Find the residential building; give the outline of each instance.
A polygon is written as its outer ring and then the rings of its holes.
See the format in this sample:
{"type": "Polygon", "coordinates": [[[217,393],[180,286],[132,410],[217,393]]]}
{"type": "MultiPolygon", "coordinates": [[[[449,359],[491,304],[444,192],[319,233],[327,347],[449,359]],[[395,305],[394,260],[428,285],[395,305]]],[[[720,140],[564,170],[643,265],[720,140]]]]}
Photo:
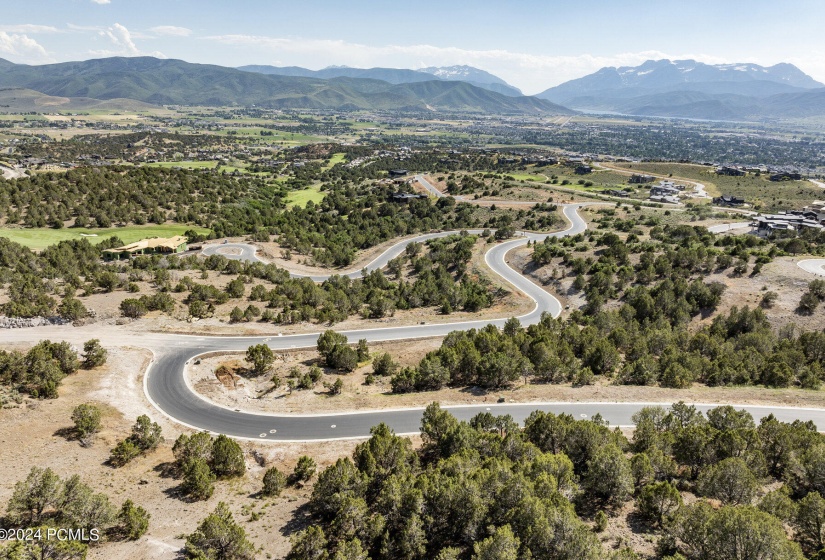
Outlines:
{"type": "Polygon", "coordinates": [[[716,175],[735,176],[743,176],[747,173],[742,169],[735,167],[724,166],[718,167],[715,171],[716,175]]]}
{"type": "Polygon", "coordinates": [[[653,181],[654,177],[649,175],[633,174],[628,181],[631,184],[640,184],[649,183],[653,181]]]}
{"type": "Polygon", "coordinates": [[[124,258],[129,258],[135,255],[158,253],[179,253],[187,250],[187,238],[183,236],[175,236],[171,238],[151,238],[145,239],[119,247],[103,250],[105,260],[110,260],[124,258]]]}
{"type": "Polygon", "coordinates": [[[718,205],[725,206],[743,206],[746,202],[744,199],[733,196],[723,195],[719,197],[713,198],[713,203],[718,205]]]}

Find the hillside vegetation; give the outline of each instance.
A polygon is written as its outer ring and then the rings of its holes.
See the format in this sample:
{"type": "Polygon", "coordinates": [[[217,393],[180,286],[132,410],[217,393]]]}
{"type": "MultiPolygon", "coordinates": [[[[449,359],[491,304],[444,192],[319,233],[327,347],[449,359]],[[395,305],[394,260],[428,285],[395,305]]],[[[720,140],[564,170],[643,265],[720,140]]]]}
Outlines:
{"type": "Polygon", "coordinates": [[[2,59],[0,87],[26,88],[52,96],[106,99],[127,98],[157,105],[219,106],[242,105],[289,109],[383,110],[422,111],[462,111],[491,113],[572,114],[569,110],[547,101],[529,97],[511,97],[462,82],[436,80],[411,84],[395,84],[373,79],[340,77],[327,80],[295,76],[266,75],[213,65],[193,64],[178,60],[163,60],[149,57],[113,58],[35,66],[16,65],[2,59]]]}

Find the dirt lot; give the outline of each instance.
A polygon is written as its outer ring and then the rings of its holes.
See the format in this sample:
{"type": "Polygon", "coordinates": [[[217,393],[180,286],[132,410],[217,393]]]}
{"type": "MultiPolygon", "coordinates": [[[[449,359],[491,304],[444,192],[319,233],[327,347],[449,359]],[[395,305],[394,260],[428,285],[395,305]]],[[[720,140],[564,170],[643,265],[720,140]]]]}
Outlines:
{"type": "Polygon", "coordinates": [[[171,445],[181,430],[145,403],[141,387],[142,368],[148,358],[146,351],[131,349],[110,349],[109,364],[96,370],[79,372],[66,378],[56,400],[35,401],[27,400],[19,407],[0,410],[0,443],[4,450],[0,457],[0,512],[3,511],[17,481],[23,479],[32,466],[52,468],[62,478],[76,474],[98,491],[106,493],[117,508],[128,498],[145,507],[152,516],[148,533],[138,541],[105,543],[90,549],[89,559],[128,560],[139,558],[174,559],[184,542],[179,536],[191,533],[200,521],[222,500],[228,503],[236,519],[241,522],[253,542],[263,549],[260,557],[282,558],[289,549],[289,535],[301,527],[293,521],[295,513],[308,499],[312,487],[289,488],[278,498],[262,500],[252,496],[259,490],[265,468],[276,466],[284,472],[291,472],[300,455],[310,455],[318,462],[320,470],[341,456],[350,454],[357,442],[326,442],[322,446],[310,444],[242,444],[246,452],[248,473],[240,479],[218,482],[213,497],[204,502],[188,502],[177,495],[179,480],[164,474],[162,465],[173,460],[171,445]],[[117,441],[127,435],[135,417],[147,412],[153,420],[161,423],[166,441],[158,450],[136,460],[123,468],[115,469],[105,464],[111,449],[117,441]],[[91,448],[85,448],[66,434],[72,409],[80,403],[98,404],[103,410],[103,429],[91,448]],[[266,461],[264,468],[252,457],[253,450],[266,461]],[[264,513],[258,521],[250,521],[251,511],[264,513]]]}
{"type": "MultiPolygon", "coordinates": [[[[495,187],[501,193],[476,199],[474,194],[462,195],[464,201],[485,206],[493,204],[499,207],[514,207],[523,208],[524,204],[508,205],[507,202],[548,202],[561,203],[584,202],[590,199],[578,196],[574,193],[562,192],[553,189],[551,185],[546,186],[540,182],[527,181],[520,184],[510,182],[504,187],[495,187]]],[[[439,181],[433,176],[424,176],[427,180],[441,192],[447,192],[447,180],[439,181]]],[[[416,191],[426,193],[430,192],[415,182],[416,191]]]]}

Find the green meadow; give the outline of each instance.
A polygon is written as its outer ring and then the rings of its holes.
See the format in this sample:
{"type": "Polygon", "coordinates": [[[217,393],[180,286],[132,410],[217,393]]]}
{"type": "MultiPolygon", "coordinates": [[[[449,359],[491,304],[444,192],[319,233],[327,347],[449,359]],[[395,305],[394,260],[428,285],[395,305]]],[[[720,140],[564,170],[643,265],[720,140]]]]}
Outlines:
{"type": "Polygon", "coordinates": [[[170,237],[183,234],[187,230],[194,230],[200,233],[210,233],[208,229],[196,226],[175,224],[131,226],[100,229],[78,228],[65,228],[61,229],[43,228],[0,228],[0,237],[5,237],[15,242],[34,250],[40,250],[64,240],[79,239],[86,239],[93,244],[97,244],[110,237],[117,236],[126,244],[150,237],[170,237]],[[80,234],[93,235],[95,236],[85,236],[80,234]]]}

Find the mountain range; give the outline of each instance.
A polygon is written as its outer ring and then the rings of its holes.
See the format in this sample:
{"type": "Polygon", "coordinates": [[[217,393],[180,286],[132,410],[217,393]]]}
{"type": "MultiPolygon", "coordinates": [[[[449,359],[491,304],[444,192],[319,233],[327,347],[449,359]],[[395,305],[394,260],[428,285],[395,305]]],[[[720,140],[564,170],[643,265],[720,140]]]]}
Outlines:
{"type": "Polygon", "coordinates": [[[567,82],[530,97],[490,73],[468,66],[432,67],[416,69],[330,67],[317,71],[299,67],[248,66],[235,68],[148,57],[115,57],[92,60],[34,66],[15,64],[0,58],[0,88],[29,90],[87,105],[100,100],[130,100],[159,105],[257,106],[286,109],[369,110],[419,112],[464,112],[482,114],[560,115],[579,111],[714,120],[757,120],[825,116],[825,86],[789,63],[766,67],[749,63],[710,65],[691,60],[650,60],[636,67],[609,67],[567,82]]]}
{"type": "MultiPolygon", "coordinates": [[[[431,111],[507,114],[572,114],[568,109],[534,97],[505,95],[461,81],[447,81],[426,73],[430,80],[396,83],[375,79],[353,72],[354,76],[336,76],[327,78],[266,74],[219,66],[148,57],[114,57],[93,60],[35,66],[16,64],[0,58],[0,88],[21,88],[33,90],[52,96],[106,100],[126,98],[153,104],[205,105],[216,106],[243,105],[288,109],[431,111]]],[[[397,70],[397,78],[413,71],[397,70]]]]}
{"type": "Polygon", "coordinates": [[[294,66],[286,67],[281,67],[262,65],[248,65],[237,68],[240,70],[270,75],[309,77],[327,79],[340,77],[377,79],[393,84],[413,83],[433,80],[460,81],[485,89],[509,96],[518,97],[524,95],[521,91],[503,80],[485,71],[465,65],[444,67],[429,67],[418,70],[387,68],[376,68],[362,69],[343,66],[333,66],[316,71],[294,66]]]}
{"type": "Polygon", "coordinates": [[[633,115],[725,120],[804,117],[825,114],[825,85],[813,79],[791,64],[779,64],[768,67],[752,64],[730,64],[710,65],[691,60],[650,60],[636,67],[608,67],[581,78],[569,81],[540,93],[537,97],[583,111],[612,112],[633,115]]]}

